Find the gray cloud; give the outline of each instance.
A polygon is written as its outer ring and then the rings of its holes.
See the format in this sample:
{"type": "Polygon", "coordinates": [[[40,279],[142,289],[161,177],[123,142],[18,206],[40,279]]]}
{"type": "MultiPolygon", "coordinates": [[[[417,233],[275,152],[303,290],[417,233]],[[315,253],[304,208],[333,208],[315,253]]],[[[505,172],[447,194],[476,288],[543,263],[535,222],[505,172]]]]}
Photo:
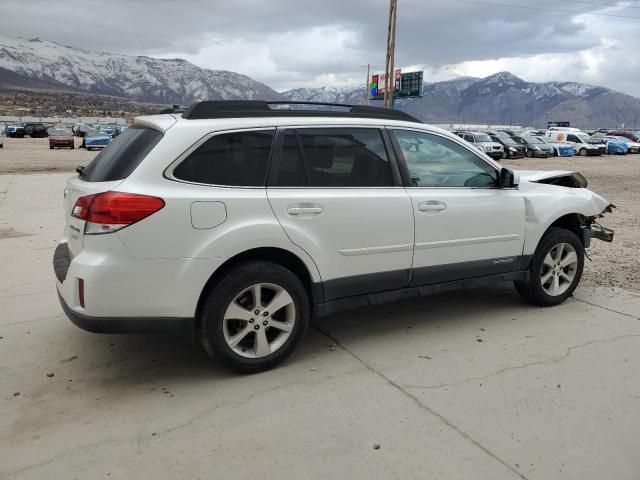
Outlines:
{"type": "MultiPolygon", "coordinates": [[[[182,56],[203,67],[240,71],[277,88],[301,84],[353,82],[363,75],[359,66],[367,62],[383,66],[388,0],[324,0],[320,1],[264,0],[209,1],[201,0],[170,1],[166,0],[133,1],[115,0],[95,2],[89,0],[52,3],[31,0],[14,9],[3,8],[2,33],[10,36],[41,37],[61,43],[96,50],[159,56],[182,56]]],[[[492,0],[475,4],[458,0],[399,0],[396,65],[423,65],[433,72],[465,62],[506,58],[523,59],[542,54],[565,55],[575,64],[579,52],[602,48],[611,36],[611,27],[626,23],[630,24],[628,45],[638,45],[640,21],[591,16],[577,17],[581,13],[609,12],[606,6],[586,3],[565,3],[543,0],[534,3],[523,0],[502,0],[494,2],[525,7],[535,5],[536,9],[491,6],[492,0]],[[556,10],[575,10],[575,15],[556,10]]],[[[604,70],[599,77],[589,73],[588,78],[623,79],[628,87],[630,74],[611,76],[604,70]]],[[[640,10],[616,8],[616,13],[640,16],[640,10]]],[[[565,72],[549,71],[547,80],[562,76],[565,72]]],[[[581,80],[581,72],[573,71],[572,79],[581,80]]]]}

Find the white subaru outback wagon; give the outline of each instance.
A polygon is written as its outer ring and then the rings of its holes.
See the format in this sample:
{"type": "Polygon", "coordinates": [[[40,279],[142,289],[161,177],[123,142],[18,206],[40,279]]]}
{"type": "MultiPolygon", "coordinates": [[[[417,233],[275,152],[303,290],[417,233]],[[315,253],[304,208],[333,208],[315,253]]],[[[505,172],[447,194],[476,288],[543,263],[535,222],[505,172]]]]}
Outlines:
{"type": "Polygon", "coordinates": [[[66,222],[64,237],[55,252],[54,267],[61,306],[74,324],[90,332],[115,333],[194,329],[209,354],[227,366],[246,373],[269,369],[290,355],[305,333],[310,319],[346,309],[496,281],[513,281],[523,298],[543,307],[559,304],[572,294],[581,278],[586,250],[592,238],[611,241],[614,233],[598,225],[597,219],[614,206],[586,188],[586,181],[578,172],[514,172],[503,168],[453,134],[429,126],[400,111],[360,106],[322,110],[256,101],[215,102],[207,100],[180,111],[137,118],[132,126],[67,183],[65,194],[66,222]]]}

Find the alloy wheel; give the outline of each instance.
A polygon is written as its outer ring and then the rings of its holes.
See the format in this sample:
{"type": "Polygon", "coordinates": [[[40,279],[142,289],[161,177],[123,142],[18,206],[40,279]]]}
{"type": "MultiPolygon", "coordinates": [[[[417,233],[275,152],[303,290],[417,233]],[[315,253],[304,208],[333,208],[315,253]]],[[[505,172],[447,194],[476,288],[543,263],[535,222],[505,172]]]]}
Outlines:
{"type": "Polygon", "coordinates": [[[231,302],[227,308],[223,320],[223,335],[228,346],[237,354],[246,358],[263,358],[277,351],[284,345],[291,334],[295,325],[296,311],[293,298],[283,287],[269,283],[257,283],[241,291],[231,302]]]}
{"type": "Polygon", "coordinates": [[[543,290],[550,296],[559,296],[566,292],[572,285],[577,273],[578,265],[578,256],[573,246],[568,243],[561,243],[552,247],[546,255],[543,261],[543,266],[541,270],[540,279],[543,290]]]}

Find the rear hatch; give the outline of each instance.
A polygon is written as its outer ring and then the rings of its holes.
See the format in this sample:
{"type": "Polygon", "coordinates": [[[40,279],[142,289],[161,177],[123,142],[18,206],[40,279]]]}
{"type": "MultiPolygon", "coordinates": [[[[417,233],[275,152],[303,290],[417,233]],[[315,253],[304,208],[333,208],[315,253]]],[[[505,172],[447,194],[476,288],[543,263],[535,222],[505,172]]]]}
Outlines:
{"type": "Polygon", "coordinates": [[[73,216],[74,208],[80,198],[105,192],[115,190],[122,181],[128,177],[162,138],[163,132],[145,127],[139,127],[134,125],[117,137],[106,147],[76,176],[69,179],[65,193],[65,236],[67,240],[71,258],[76,256],[83,250],[86,221],[73,216]]]}

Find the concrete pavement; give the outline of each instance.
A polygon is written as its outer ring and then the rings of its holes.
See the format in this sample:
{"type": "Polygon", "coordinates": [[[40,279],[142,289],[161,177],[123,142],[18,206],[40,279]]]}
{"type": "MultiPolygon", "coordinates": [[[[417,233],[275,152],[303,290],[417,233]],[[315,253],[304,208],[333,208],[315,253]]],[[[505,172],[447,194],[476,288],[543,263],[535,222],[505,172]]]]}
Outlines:
{"type": "Polygon", "coordinates": [[[582,289],[564,305],[549,310],[525,305],[510,286],[454,293],[342,313],[316,322],[296,354],[277,370],[251,376],[237,376],[220,369],[186,340],[156,336],[100,336],[78,330],[63,315],[55,294],[51,257],[63,225],[62,194],[67,174],[0,176],[0,453],[0,478],[23,479],[56,478],[142,478],[324,478],[551,479],[637,479],[640,473],[640,296],[622,290],[582,289]]]}

